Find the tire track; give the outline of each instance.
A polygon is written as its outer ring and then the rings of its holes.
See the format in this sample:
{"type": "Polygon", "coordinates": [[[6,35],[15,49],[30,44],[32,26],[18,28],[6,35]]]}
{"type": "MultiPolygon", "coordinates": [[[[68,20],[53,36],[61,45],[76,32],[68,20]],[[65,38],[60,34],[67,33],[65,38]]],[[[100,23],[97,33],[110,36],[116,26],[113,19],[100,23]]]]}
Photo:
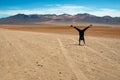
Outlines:
{"type": "MultiPolygon", "coordinates": [[[[119,75],[115,75],[113,71],[112,75],[110,72],[112,72],[108,69],[105,69],[104,67],[96,65],[97,66],[93,66],[87,65],[95,69],[97,68],[101,70],[101,72],[109,75],[109,76],[113,76],[111,77],[117,80],[119,80],[119,75]]],[[[120,64],[116,62],[111,60],[110,58],[103,56],[105,55],[97,54],[100,52],[97,52],[97,51],[93,49],[88,46],[85,46],[85,48],[93,52],[94,53],[95,53],[102,58],[108,60],[110,65],[112,65],[116,63],[118,65],[120,64]]],[[[82,55],[86,57],[84,59],[87,61],[89,61],[86,54],[82,55]]],[[[76,40],[72,39],[70,40],[72,40],[76,42],[78,42],[76,40]]]]}
{"type": "Polygon", "coordinates": [[[88,78],[84,75],[82,71],[77,68],[75,63],[73,61],[68,55],[68,52],[64,47],[60,39],[58,37],[57,40],[60,46],[61,50],[63,54],[66,59],[67,62],[69,66],[76,76],[78,80],[88,80],[88,78]]]}
{"type": "MultiPolygon", "coordinates": [[[[107,49],[111,52],[117,55],[118,55],[118,54],[114,48],[114,50],[101,42],[102,41],[97,41],[96,43],[102,46],[107,49]],[[112,49],[112,50],[111,51],[111,49],[112,49]]],[[[92,40],[92,39],[91,38],[91,40],[92,40]]]]}
{"type": "MultiPolygon", "coordinates": [[[[98,52],[94,49],[93,49],[88,46],[84,46],[87,48],[94,53],[95,53],[99,56],[108,61],[112,64],[120,64],[116,62],[109,58],[104,56],[98,52]]],[[[70,39],[74,41],[77,42],[77,41],[73,39],[72,38],[70,39]]]]}
{"type": "MultiPolygon", "coordinates": [[[[23,70],[18,73],[21,73],[26,72],[28,73],[24,73],[25,76],[29,76],[31,79],[34,78],[34,80],[39,80],[34,73],[33,75],[31,70],[33,69],[35,69],[35,67],[32,67],[32,69],[31,68],[31,66],[33,66],[30,61],[28,60],[32,60],[28,58],[30,57],[26,57],[22,54],[25,53],[25,54],[30,52],[32,51],[28,50],[25,46],[24,48],[24,45],[22,45],[26,43],[22,43],[21,39],[13,35],[11,37],[11,34],[6,34],[8,33],[4,34],[3,33],[4,39],[4,40],[7,44],[6,43],[7,48],[5,49],[9,49],[12,51],[8,53],[10,54],[7,54],[8,58],[9,61],[12,61],[8,63],[8,62],[6,63],[10,64],[8,65],[12,71],[13,67],[15,70],[21,69],[23,70]],[[10,63],[12,62],[12,66],[10,63]],[[16,37],[16,39],[13,38],[16,37]],[[27,64],[28,67],[26,67],[27,64]],[[17,48],[16,46],[17,44],[17,48]],[[13,65],[14,63],[14,67],[13,65]],[[32,77],[31,75],[32,73],[32,77]]],[[[18,75],[17,73],[16,77],[18,75]]]]}

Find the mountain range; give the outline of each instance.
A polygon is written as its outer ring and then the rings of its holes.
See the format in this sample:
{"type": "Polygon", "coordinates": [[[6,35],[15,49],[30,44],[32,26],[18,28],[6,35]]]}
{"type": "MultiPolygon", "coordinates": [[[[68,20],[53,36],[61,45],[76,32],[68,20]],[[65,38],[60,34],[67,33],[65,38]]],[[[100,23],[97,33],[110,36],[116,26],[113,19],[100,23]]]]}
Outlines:
{"type": "Polygon", "coordinates": [[[101,17],[85,13],[83,14],[75,14],[77,15],[63,14],[59,15],[53,14],[30,14],[32,15],[19,14],[11,16],[4,18],[0,18],[0,24],[35,24],[41,22],[46,22],[61,23],[69,23],[73,22],[80,23],[92,23],[105,24],[109,24],[120,25],[120,17],[116,17],[106,16],[101,17]]]}

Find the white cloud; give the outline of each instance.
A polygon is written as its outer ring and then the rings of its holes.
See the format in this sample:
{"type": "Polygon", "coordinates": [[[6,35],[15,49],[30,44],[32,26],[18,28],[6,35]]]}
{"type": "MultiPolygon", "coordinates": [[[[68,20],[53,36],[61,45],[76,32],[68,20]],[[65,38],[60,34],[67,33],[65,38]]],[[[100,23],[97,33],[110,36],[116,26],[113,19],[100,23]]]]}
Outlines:
{"type": "Polygon", "coordinates": [[[89,11],[88,13],[99,16],[104,16],[109,15],[113,17],[120,17],[120,10],[110,9],[105,8],[103,9],[99,9],[95,11],[89,11]]]}
{"type": "Polygon", "coordinates": [[[120,10],[110,9],[102,8],[104,9],[96,9],[98,10],[90,8],[83,6],[69,5],[60,5],[58,4],[54,6],[50,6],[50,5],[44,8],[29,9],[25,10],[24,9],[20,9],[16,8],[18,9],[8,10],[0,10],[0,15],[8,15],[6,16],[10,15],[14,15],[19,13],[26,14],[63,14],[64,13],[70,14],[74,15],[72,14],[85,13],[89,13],[93,15],[102,16],[109,15],[115,17],[116,16],[120,16],[120,10]]]}

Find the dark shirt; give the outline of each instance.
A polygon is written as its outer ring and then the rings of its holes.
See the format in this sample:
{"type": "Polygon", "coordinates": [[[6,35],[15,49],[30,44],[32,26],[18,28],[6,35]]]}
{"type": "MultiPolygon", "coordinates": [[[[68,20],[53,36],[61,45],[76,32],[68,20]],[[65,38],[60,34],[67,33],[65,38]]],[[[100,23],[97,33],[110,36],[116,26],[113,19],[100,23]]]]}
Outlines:
{"type": "Polygon", "coordinates": [[[84,37],[84,33],[89,27],[90,26],[87,27],[82,30],[76,27],[74,27],[79,33],[80,39],[82,39],[83,41],[84,37]]]}

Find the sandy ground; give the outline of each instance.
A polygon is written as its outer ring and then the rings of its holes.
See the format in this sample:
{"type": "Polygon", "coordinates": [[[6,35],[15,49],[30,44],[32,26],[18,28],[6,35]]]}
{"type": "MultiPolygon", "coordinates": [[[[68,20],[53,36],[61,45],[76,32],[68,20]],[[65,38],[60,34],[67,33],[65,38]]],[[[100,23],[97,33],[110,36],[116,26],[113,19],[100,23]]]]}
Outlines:
{"type": "Polygon", "coordinates": [[[86,43],[88,43],[84,46],[79,46],[78,43],[78,36],[76,35],[65,35],[50,33],[34,32],[22,31],[8,30],[4,29],[0,29],[0,80],[120,80],[120,39],[118,38],[110,38],[90,36],[86,36],[86,43]]]}
{"type": "MultiPolygon", "coordinates": [[[[49,25],[44,26],[38,25],[0,25],[0,28],[8,29],[13,30],[29,31],[36,32],[52,33],[63,34],[67,34],[78,35],[78,33],[75,29],[71,28],[70,27],[69,25],[65,25],[63,26],[59,25],[47,26],[49,25]]],[[[117,26],[96,26],[92,25],[94,26],[90,28],[85,32],[85,35],[101,37],[107,37],[116,38],[120,38],[120,25],[119,27],[117,26]]],[[[80,26],[78,25],[81,29],[85,27],[86,26],[80,26]]]]}

